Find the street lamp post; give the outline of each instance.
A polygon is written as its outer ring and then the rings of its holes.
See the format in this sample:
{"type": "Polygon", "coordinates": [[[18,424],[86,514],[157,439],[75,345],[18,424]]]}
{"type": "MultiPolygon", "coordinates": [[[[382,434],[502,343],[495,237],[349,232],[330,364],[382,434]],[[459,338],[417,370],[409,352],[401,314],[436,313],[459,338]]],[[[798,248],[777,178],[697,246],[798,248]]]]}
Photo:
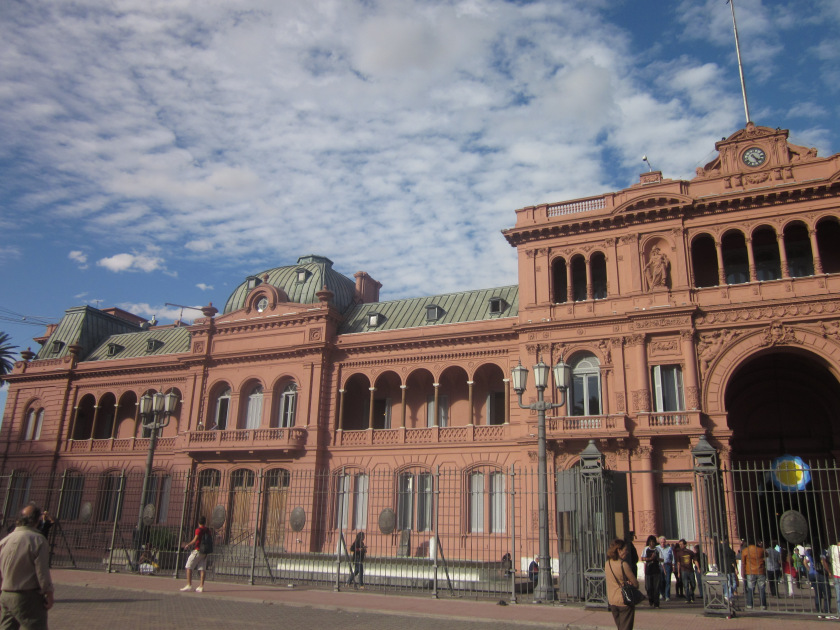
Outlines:
{"type": "Polygon", "coordinates": [[[548,496],[547,483],[545,410],[563,406],[570,379],[570,367],[561,360],[551,369],[554,375],[554,381],[560,396],[559,402],[553,403],[544,401],[544,392],[548,385],[549,366],[541,360],[534,367],[535,385],[538,395],[537,402],[525,406],[521,400],[527,384],[528,370],[519,363],[512,371],[513,388],[517,395],[520,408],[538,411],[538,492],[539,514],[539,563],[538,581],[535,593],[535,601],[553,601],[555,597],[549,554],[548,530],[548,496]]]}
{"type": "Polygon", "coordinates": [[[142,543],[143,521],[146,499],[153,466],[154,456],[159,431],[168,426],[172,415],[179,401],[178,394],[172,391],[166,394],[159,392],[153,394],[147,393],[140,398],[140,413],[141,427],[150,431],[149,447],[148,451],[141,495],[137,529],[136,553],[135,560],[138,570],[142,543]]]}

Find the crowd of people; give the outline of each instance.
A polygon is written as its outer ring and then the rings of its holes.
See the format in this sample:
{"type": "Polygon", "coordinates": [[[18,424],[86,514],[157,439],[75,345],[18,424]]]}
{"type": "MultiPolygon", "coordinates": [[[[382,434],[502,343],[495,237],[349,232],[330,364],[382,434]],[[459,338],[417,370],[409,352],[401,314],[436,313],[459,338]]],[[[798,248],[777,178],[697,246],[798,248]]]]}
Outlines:
{"type": "MultiPolygon", "coordinates": [[[[737,554],[729,545],[721,547],[718,570],[725,576],[724,595],[728,602],[735,598],[743,582],[745,609],[767,609],[767,590],[771,597],[795,597],[795,588],[809,588],[813,593],[815,611],[824,614],[826,619],[840,619],[840,541],[817,554],[809,546],[797,545],[789,552],[775,541],[766,546],[762,541],[742,540],[737,554]],[[831,615],[830,592],[833,583],[837,614],[831,615]]],[[[605,570],[608,601],[618,630],[631,630],[634,622],[634,606],[626,605],[620,588],[625,584],[638,585],[638,562],[643,566],[644,588],[649,607],[659,609],[662,602],[671,602],[672,576],[676,598],[683,597],[686,603],[693,603],[696,597],[702,597],[702,578],[709,568],[707,556],[698,545],[690,546],[684,538],[671,546],[664,536],[648,536],[640,557],[633,544],[634,535],[631,531],[627,540],[615,539],[608,549],[605,570]]]]}

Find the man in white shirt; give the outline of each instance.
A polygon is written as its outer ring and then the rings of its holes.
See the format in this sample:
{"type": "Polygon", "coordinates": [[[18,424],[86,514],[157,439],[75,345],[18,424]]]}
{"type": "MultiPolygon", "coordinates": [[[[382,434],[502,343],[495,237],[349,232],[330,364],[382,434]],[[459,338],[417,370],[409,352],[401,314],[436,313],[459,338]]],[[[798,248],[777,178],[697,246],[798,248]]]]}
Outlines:
{"type": "Polygon", "coordinates": [[[660,599],[666,601],[670,601],[670,597],[671,579],[673,571],[674,561],[674,553],[672,547],[668,544],[665,536],[660,536],[657,548],[663,561],[662,568],[662,581],[660,584],[660,599]]]}

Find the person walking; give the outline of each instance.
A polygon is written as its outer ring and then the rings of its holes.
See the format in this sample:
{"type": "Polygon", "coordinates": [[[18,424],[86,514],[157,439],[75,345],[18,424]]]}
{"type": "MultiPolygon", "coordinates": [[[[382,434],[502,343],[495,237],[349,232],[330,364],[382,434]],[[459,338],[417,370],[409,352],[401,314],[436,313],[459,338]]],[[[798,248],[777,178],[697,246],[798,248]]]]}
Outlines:
{"type": "Polygon", "coordinates": [[[766,562],[767,580],[771,597],[778,597],[779,593],[779,579],[782,575],[781,558],[781,548],[776,541],[771,541],[769,546],[766,551],[766,562]]]}
{"type": "Polygon", "coordinates": [[[662,557],[657,546],[657,540],[655,536],[649,535],[646,541],[647,545],[642,553],[641,560],[644,564],[645,570],[645,588],[649,603],[649,607],[660,608],[660,589],[662,557]]]}
{"type": "Polygon", "coordinates": [[[350,552],[352,556],[354,568],[348,580],[348,585],[354,583],[357,575],[358,577],[358,588],[364,589],[364,564],[367,548],[364,542],[365,538],[364,532],[358,532],[350,548],[350,552]]]}
{"type": "Polygon", "coordinates": [[[766,574],[765,551],[763,544],[759,542],[755,545],[751,542],[741,550],[741,567],[742,577],[745,581],[746,609],[752,609],[754,604],[754,595],[755,587],[758,586],[761,608],[765,611],[767,607],[766,594],[766,574]]]}
{"type": "Polygon", "coordinates": [[[662,579],[660,583],[660,599],[667,602],[670,601],[671,580],[674,564],[674,553],[672,547],[668,544],[665,536],[660,536],[658,549],[662,558],[662,579]]]}
{"type": "Polygon", "coordinates": [[[46,539],[37,528],[41,518],[41,511],[37,506],[30,504],[22,509],[15,529],[0,542],[0,602],[2,609],[0,616],[0,628],[15,629],[22,627],[28,630],[47,630],[48,611],[54,606],[54,590],[49,567],[49,545],[46,539]]]}
{"type": "Polygon", "coordinates": [[[614,539],[607,551],[607,560],[605,568],[608,604],[615,623],[618,630],[633,630],[635,613],[635,606],[629,606],[625,604],[621,590],[624,583],[629,583],[638,589],[638,581],[635,574],[631,570],[626,561],[628,557],[628,545],[624,540],[614,539]]]}
{"type": "Polygon", "coordinates": [[[198,525],[195,531],[194,538],[183,546],[185,549],[192,548],[192,551],[186,562],[186,576],[187,584],[179,590],[184,591],[193,591],[192,580],[193,572],[198,571],[200,575],[200,585],[194,590],[198,593],[204,592],[207,558],[207,554],[201,553],[201,541],[204,536],[212,536],[210,529],[206,527],[206,516],[200,516],[198,520],[198,525]]]}
{"type": "Polygon", "coordinates": [[[695,552],[690,549],[685,539],[680,539],[677,544],[677,548],[674,553],[676,566],[678,567],[679,575],[679,579],[682,586],[683,595],[687,603],[693,603],[696,585],[695,576],[695,572],[699,566],[696,557],[695,552]]]}

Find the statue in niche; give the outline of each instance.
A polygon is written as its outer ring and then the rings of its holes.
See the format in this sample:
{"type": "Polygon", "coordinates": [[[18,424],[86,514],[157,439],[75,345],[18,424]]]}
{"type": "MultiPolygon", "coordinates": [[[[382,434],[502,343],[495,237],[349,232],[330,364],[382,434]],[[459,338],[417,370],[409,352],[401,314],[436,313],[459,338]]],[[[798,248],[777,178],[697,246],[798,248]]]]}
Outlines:
{"type": "Polygon", "coordinates": [[[669,278],[670,262],[666,254],[663,253],[658,246],[654,246],[650,253],[648,261],[644,269],[644,273],[648,284],[648,289],[652,290],[656,288],[667,288],[669,283],[669,278]]]}

